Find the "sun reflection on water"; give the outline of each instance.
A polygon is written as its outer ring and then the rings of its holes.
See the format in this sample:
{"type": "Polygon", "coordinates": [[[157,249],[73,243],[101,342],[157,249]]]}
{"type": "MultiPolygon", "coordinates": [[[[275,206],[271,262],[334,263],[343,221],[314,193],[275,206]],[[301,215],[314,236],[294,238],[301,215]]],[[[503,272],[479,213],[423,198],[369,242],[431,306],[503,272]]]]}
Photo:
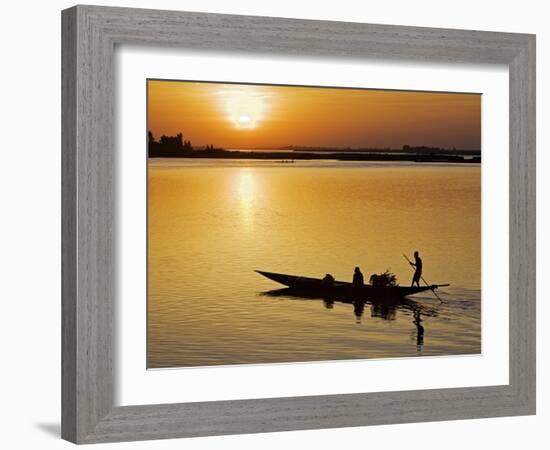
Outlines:
{"type": "Polygon", "coordinates": [[[249,168],[242,168],[238,173],[238,180],[239,186],[238,190],[240,209],[244,224],[247,229],[251,228],[253,221],[253,210],[255,199],[255,177],[249,168]]]}

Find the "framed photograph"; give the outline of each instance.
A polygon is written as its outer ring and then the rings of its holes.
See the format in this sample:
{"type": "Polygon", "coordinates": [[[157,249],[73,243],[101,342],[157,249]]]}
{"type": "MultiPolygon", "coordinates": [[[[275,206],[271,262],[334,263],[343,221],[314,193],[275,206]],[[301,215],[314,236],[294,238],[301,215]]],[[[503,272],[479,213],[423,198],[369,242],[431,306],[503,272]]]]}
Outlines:
{"type": "Polygon", "coordinates": [[[89,6],[76,6],[63,12],[63,161],[62,436],[71,442],[86,443],[169,438],[535,414],[535,39],[533,35],[89,6]]]}

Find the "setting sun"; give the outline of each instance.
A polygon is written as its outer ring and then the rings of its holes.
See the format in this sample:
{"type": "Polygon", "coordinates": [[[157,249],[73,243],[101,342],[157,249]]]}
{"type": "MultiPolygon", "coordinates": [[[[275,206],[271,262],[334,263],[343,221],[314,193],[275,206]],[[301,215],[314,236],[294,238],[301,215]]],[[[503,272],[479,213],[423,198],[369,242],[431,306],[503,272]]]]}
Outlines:
{"type": "Polygon", "coordinates": [[[255,89],[245,89],[238,87],[229,86],[219,92],[222,99],[222,104],[228,119],[233,123],[236,128],[243,129],[251,129],[256,128],[258,122],[262,119],[265,109],[264,95],[255,89]]]}

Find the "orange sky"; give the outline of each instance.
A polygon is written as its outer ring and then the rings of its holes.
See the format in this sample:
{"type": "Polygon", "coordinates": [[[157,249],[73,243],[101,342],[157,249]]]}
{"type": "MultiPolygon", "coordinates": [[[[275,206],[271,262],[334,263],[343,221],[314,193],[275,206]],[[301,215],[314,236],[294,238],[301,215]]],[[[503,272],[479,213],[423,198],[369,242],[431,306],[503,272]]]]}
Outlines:
{"type": "Polygon", "coordinates": [[[481,149],[481,95],[329,88],[292,87],[268,85],[252,85],[148,80],[148,128],[157,139],[163,134],[174,135],[180,132],[196,146],[210,144],[226,148],[273,148],[290,145],[303,146],[370,148],[400,148],[404,145],[468,149],[481,149]]]}

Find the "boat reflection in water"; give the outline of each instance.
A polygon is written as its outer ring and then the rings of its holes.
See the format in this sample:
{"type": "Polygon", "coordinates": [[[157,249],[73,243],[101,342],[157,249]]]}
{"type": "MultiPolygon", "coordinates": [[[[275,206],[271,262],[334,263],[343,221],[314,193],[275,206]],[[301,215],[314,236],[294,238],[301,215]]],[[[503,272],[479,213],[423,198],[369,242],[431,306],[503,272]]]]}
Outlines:
{"type": "Polygon", "coordinates": [[[302,290],[290,288],[282,288],[264,292],[259,295],[270,297],[283,297],[289,300],[296,300],[300,301],[307,300],[321,300],[326,309],[333,309],[336,303],[347,304],[353,307],[353,313],[355,318],[356,324],[361,324],[366,308],[370,313],[370,317],[391,321],[396,319],[397,310],[412,313],[413,317],[412,323],[414,327],[412,338],[415,341],[417,350],[421,352],[424,345],[424,334],[423,317],[437,317],[438,313],[436,309],[424,305],[414,300],[407,298],[394,298],[390,299],[386,298],[378,300],[375,298],[359,298],[337,297],[321,296],[307,293],[302,290]]]}

